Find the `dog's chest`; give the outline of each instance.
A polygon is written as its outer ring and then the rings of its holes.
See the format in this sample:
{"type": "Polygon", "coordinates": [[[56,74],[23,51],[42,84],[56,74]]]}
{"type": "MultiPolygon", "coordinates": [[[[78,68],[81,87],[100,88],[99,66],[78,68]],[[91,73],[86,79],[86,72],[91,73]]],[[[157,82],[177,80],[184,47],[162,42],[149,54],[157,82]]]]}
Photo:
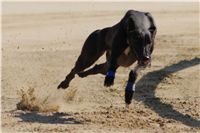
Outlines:
{"type": "Polygon", "coordinates": [[[119,57],[117,61],[118,65],[122,66],[127,67],[133,64],[136,60],[135,56],[134,55],[131,51],[130,47],[127,47],[119,57]]]}
{"type": "Polygon", "coordinates": [[[127,57],[130,53],[130,47],[128,47],[124,50],[123,55],[124,53],[127,57]]]}

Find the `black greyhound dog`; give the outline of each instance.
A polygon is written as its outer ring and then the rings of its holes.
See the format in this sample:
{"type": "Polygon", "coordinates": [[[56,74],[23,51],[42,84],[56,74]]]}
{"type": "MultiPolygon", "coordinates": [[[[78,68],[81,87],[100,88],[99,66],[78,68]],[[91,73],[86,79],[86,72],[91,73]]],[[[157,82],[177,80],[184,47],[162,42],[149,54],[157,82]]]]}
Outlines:
{"type": "Polygon", "coordinates": [[[85,77],[89,75],[96,74],[102,74],[106,75],[104,83],[104,86],[108,87],[114,84],[114,80],[116,71],[119,66],[128,67],[132,65],[136,61],[138,61],[137,65],[135,69],[131,70],[129,74],[129,78],[125,90],[125,101],[128,106],[130,104],[135,90],[135,82],[140,68],[145,68],[146,66],[150,66],[151,62],[151,55],[153,51],[154,46],[154,42],[157,29],[153,18],[151,14],[147,12],[143,12],[131,10],[129,10],[121,20],[120,22],[113,26],[109,27],[99,30],[97,30],[90,34],[84,44],[80,55],[74,67],[71,71],[66,77],[64,81],[63,81],[58,85],[58,89],[63,88],[64,89],[68,87],[70,82],[75,76],[76,73],[81,77],[85,77]],[[94,64],[106,51],[106,62],[101,64],[96,65],[92,68],[88,70],[84,70],[94,64]]]}

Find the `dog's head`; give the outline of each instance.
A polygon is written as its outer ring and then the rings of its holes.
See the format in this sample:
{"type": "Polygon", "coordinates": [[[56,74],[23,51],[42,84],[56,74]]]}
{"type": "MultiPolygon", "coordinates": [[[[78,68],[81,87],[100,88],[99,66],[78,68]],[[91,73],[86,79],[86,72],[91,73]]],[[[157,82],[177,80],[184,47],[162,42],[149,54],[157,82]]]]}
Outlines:
{"type": "Polygon", "coordinates": [[[129,18],[127,24],[127,41],[129,45],[130,46],[132,51],[134,52],[136,57],[138,61],[138,64],[142,66],[148,66],[151,62],[151,54],[153,50],[153,43],[154,39],[153,35],[155,30],[155,27],[150,26],[152,25],[147,16],[141,16],[137,15],[133,17],[131,17],[129,18]]]}

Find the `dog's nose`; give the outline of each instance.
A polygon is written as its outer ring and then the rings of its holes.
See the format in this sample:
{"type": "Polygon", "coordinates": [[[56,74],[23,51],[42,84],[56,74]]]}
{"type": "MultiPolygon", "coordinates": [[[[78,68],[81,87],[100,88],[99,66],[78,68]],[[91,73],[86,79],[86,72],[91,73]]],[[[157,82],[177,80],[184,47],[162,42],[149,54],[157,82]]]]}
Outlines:
{"type": "Polygon", "coordinates": [[[145,56],[144,55],[143,60],[149,60],[150,58],[150,56],[145,56]]]}

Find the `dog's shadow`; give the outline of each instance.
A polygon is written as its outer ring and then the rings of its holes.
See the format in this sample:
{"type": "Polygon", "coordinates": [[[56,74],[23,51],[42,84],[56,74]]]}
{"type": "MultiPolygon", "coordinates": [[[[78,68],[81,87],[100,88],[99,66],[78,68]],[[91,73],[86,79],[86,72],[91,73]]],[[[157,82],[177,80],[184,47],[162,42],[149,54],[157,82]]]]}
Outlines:
{"type": "Polygon", "coordinates": [[[174,109],[172,105],[162,102],[161,99],[155,96],[155,90],[161,81],[167,76],[174,73],[187,68],[190,67],[200,64],[200,58],[195,58],[191,60],[184,60],[166,67],[162,69],[156,71],[150,72],[143,76],[137,83],[136,97],[134,99],[138,101],[143,101],[146,106],[147,106],[154,111],[159,115],[164,118],[171,119],[175,119],[173,120],[179,121],[186,125],[193,127],[200,127],[200,120],[198,120],[194,118],[187,114],[185,115],[181,113],[174,109]],[[151,85],[148,81],[148,80],[152,80],[153,83],[151,85]],[[138,89],[138,93],[137,95],[137,91],[138,89]]]}
{"type": "Polygon", "coordinates": [[[15,117],[19,117],[23,120],[20,122],[30,122],[34,123],[35,122],[39,123],[54,124],[82,124],[82,123],[74,118],[71,117],[70,114],[66,113],[54,113],[49,115],[45,114],[43,114],[35,112],[31,112],[27,113],[20,113],[15,117]]]}
{"type": "MultiPolygon", "coordinates": [[[[194,118],[193,118],[189,115],[185,115],[173,109],[173,106],[169,104],[162,102],[159,98],[155,96],[155,90],[161,81],[168,75],[193,66],[200,64],[200,60],[199,58],[195,58],[191,60],[184,60],[172,65],[156,71],[150,72],[143,76],[137,83],[137,90],[136,94],[139,95],[134,98],[134,99],[138,101],[143,101],[145,105],[152,109],[154,111],[162,117],[164,118],[171,119],[182,122],[184,124],[193,127],[200,127],[200,121],[194,118]],[[153,84],[148,85],[148,80],[153,80],[153,84]],[[144,100],[142,95],[145,93],[145,98],[144,100]],[[154,78],[159,78],[157,79],[152,79],[154,78]]],[[[22,122],[35,122],[39,123],[56,124],[84,124],[77,120],[67,113],[54,113],[51,115],[42,114],[35,112],[30,112],[28,113],[19,113],[16,117],[22,118],[22,122]]]]}

